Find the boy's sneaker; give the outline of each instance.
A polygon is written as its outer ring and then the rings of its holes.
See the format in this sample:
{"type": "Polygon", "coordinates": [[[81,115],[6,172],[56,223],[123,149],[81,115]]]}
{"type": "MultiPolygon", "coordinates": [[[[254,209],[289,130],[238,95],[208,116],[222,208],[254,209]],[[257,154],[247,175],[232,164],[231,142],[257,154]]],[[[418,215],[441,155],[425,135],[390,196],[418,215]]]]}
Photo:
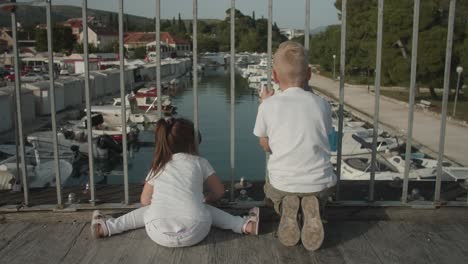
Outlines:
{"type": "Polygon", "coordinates": [[[301,233],[301,237],[302,243],[307,250],[313,251],[317,250],[321,246],[324,239],[324,231],[320,215],[320,208],[318,199],[314,196],[303,197],[301,203],[303,219],[304,222],[301,233]]]}
{"type": "Polygon", "coordinates": [[[296,196],[287,196],[283,198],[281,206],[281,218],[278,229],[278,238],[283,245],[288,246],[293,246],[297,244],[300,238],[300,230],[298,222],[297,215],[299,210],[300,202],[299,198],[296,196]]]}

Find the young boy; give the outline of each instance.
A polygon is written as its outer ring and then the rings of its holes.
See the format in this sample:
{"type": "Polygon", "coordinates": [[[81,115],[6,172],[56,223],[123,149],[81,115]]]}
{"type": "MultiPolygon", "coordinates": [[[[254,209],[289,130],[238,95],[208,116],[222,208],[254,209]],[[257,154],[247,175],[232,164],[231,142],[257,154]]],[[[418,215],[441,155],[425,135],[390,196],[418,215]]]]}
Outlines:
{"type": "Polygon", "coordinates": [[[262,91],[262,102],[258,110],[254,133],[259,138],[261,147],[271,154],[268,163],[269,175],[264,187],[266,197],[271,200],[277,213],[282,215],[278,229],[278,238],[285,246],[294,246],[300,239],[307,250],[317,250],[321,245],[324,238],[324,233],[319,210],[319,199],[323,205],[326,201],[331,188],[337,183],[330,160],[330,147],[328,139],[333,130],[330,106],[324,99],[310,92],[303,90],[311,76],[304,47],[296,42],[287,41],[280,45],[274,56],[273,63],[273,80],[279,84],[281,93],[272,97],[273,92],[262,91]],[[300,228],[298,215],[300,206],[302,215],[302,228],[300,228]]]}

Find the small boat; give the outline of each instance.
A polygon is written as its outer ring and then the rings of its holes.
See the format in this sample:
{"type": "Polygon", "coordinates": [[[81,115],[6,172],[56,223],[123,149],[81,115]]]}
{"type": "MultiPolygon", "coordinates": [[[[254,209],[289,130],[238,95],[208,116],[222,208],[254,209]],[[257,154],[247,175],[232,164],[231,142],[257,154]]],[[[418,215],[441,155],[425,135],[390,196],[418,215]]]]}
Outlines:
{"type": "MultiPolygon", "coordinates": [[[[25,151],[25,157],[29,188],[42,188],[51,186],[55,186],[56,181],[55,174],[55,162],[51,156],[46,153],[42,157],[36,149],[27,147],[25,151]]],[[[12,190],[16,184],[21,181],[21,167],[18,167],[16,153],[10,153],[4,144],[0,149],[2,156],[9,156],[9,157],[0,161],[0,190],[12,190]],[[8,152],[2,152],[6,150],[8,152]]],[[[64,155],[65,159],[61,156],[59,160],[60,175],[62,184],[66,182],[73,172],[73,166],[69,156],[64,155]]],[[[16,148],[12,144],[9,149],[16,148]]]]}
{"type": "MultiPolygon", "coordinates": [[[[122,151],[122,136],[121,127],[107,127],[103,126],[103,115],[93,115],[92,119],[93,133],[92,144],[93,156],[98,159],[107,159],[111,156],[120,155],[122,151]]],[[[68,150],[72,153],[78,151],[85,154],[89,154],[88,143],[88,139],[86,125],[86,120],[85,118],[70,127],[63,127],[57,133],[57,137],[59,148],[63,150],[68,150]]],[[[52,152],[53,146],[53,131],[41,131],[32,133],[27,137],[27,141],[32,144],[35,149],[41,153],[48,152],[52,152]]],[[[127,127],[127,136],[129,144],[130,144],[138,139],[138,130],[133,128],[127,127]]]]}
{"type": "MultiPolygon", "coordinates": [[[[156,123],[160,118],[158,111],[157,100],[158,100],[156,88],[142,88],[126,96],[126,111],[127,121],[138,124],[151,123],[156,123]]],[[[102,114],[107,124],[121,125],[121,98],[114,98],[113,105],[95,106],[92,107],[92,113],[102,114]]],[[[170,115],[174,113],[176,108],[172,104],[170,96],[162,96],[162,101],[161,103],[163,115],[170,115]]]]}

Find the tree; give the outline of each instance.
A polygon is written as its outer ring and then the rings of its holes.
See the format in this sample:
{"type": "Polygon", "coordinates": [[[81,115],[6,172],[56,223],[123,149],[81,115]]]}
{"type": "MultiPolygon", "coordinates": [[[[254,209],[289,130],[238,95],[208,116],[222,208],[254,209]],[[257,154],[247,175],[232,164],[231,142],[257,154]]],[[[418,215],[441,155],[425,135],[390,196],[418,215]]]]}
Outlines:
{"type": "MultiPolygon", "coordinates": [[[[70,53],[73,49],[75,41],[75,37],[72,33],[71,29],[67,27],[59,26],[55,25],[53,28],[53,48],[54,52],[63,52],[70,53]]],[[[36,49],[42,52],[48,50],[47,37],[47,30],[43,29],[35,29],[36,49]]]]}

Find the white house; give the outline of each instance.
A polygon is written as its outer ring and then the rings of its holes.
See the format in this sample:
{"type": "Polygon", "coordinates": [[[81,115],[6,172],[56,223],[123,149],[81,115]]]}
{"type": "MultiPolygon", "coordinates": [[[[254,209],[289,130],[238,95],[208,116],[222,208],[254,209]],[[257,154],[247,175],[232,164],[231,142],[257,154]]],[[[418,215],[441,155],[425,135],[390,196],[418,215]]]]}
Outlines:
{"type": "MultiPolygon", "coordinates": [[[[88,43],[93,45],[97,48],[101,50],[105,48],[118,41],[118,33],[106,28],[98,27],[88,27],[88,43]]],[[[79,39],[78,41],[81,45],[83,42],[83,32],[81,32],[79,36],[79,39]]]]}

